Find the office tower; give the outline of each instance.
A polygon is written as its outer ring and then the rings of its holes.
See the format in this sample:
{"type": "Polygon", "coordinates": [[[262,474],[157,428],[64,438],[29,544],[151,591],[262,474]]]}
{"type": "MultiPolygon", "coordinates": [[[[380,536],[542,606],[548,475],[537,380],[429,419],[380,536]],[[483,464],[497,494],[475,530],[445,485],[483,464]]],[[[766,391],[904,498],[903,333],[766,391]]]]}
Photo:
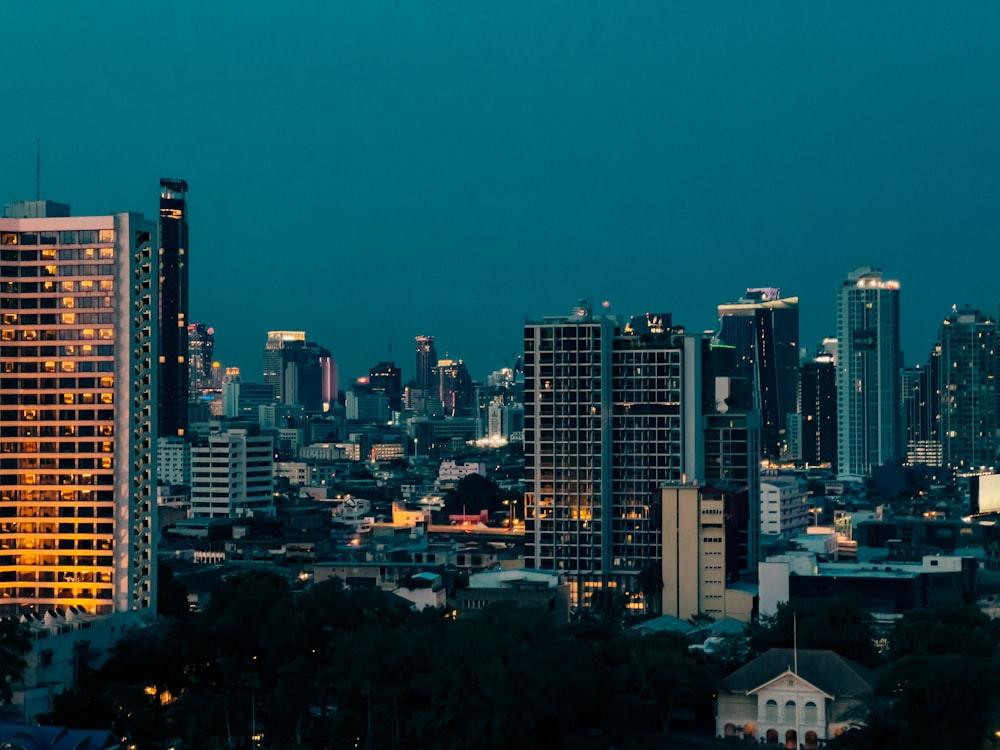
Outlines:
{"type": "Polygon", "coordinates": [[[155,609],[156,477],[157,278],[156,223],[134,213],[69,217],[68,206],[49,217],[46,202],[11,205],[0,220],[0,283],[3,305],[0,331],[0,554],[0,615],[79,606],[96,615],[155,609]]]}
{"type": "Polygon", "coordinates": [[[312,342],[307,342],[305,331],[269,331],[263,355],[264,362],[263,375],[264,383],[273,387],[276,399],[288,406],[299,406],[308,412],[325,412],[336,399],[336,370],[330,351],[312,342]]]}
{"type": "Polygon", "coordinates": [[[839,290],[837,324],[838,473],[845,476],[867,476],[876,467],[896,463],[901,457],[899,376],[902,362],[899,332],[899,285],[897,281],[883,279],[880,269],[868,266],[853,270],[839,290]]]}
{"type": "Polygon", "coordinates": [[[223,432],[210,435],[204,443],[193,445],[191,451],[191,507],[190,514],[192,518],[248,518],[274,515],[273,482],[273,443],[270,437],[255,436],[242,429],[231,429],[223,432]]]}
{"type": "Polygon", "coordinates": [[[657,611],[660,590],[661,540],[660,484],[693,474],[701,459],[700,380],[701,341],[672,326],[669,315],[634,317],[626,327],[618,318],[593,313],[584,302],[570,316],[525,323],[525,398],[526,566],[566,574],[573,608],[585,608],[619,597],[627,607],[657,611]]]}
{"type": "Polygon", "coordinates": [[[473,390],[472,381],[467,369],[462,360],[441,359],[432,370],[432,381],[437,398],[441,401],[444,417],[461,417],[470,416],[472,411],[473,390]]]}
{"type": "Polygon", "coordinates": [[[183,180],[161,179],[159,234],[159,323],[158,427],[160,436],[184,436],[187,426],[188,392],[188,265],[187,257],[188,241],[188,224],[186,206],[187,183],[183,180]]]}
{"type": "Polygon", "coordinates": [[[901,372],[901,417],[904,434],[906,463],[940,467],[944,461],[940,431],[941,403],[940,378],[941,348],[939,343],[931,353],[927,363],[906,368],[901,372]]]}
{"type": "Polygon", "coordinates": [[[369,370],[369,382],[373,390],[380,391],[388,397],[390,411],[397,412],[402,412],[402,395],[403,391],[401,370],[391,361],[380,362],[369,370]]]}
{"type": "Polygon", "coordinates": [[[415,381],[416,387],[426,394],[434,390],[432,375],[433,368],[437,363],[437,357],[433,336],[420,335],[415,338],[416,344],[415,381]]]}
{"type": "Polygon", "coordinates": [[[953,311],[942,323],[940,334],[940,434],[944,462],[960,473],[976,472],[997,466],[997,431],[998,427],[997,400],[997,321],[975,309],[965,308],[953,311]]]}
{"type": "Polygon", "coordinates": [[[812,361],[803,364],[800,379],[800,447],[799,458],[808,465],[828,464],[835,471],[837,467],[837,409],[836,370],[833,356],[823,352],[819,353],[812,361]]]}
{"type": "Polygon", "coordinates": [[[796,411],[798,391],[798,344],[799,322],[797,297],[781,298],[778,288],[751,288],[737,303],[718,305],[719,325],[718,340],[735,348],[734,369],[729,376],[750,382],[754,399],[754,407],[760,411],[762,433],[761,446],[764,458],[777,460],[782,454],[787,415],[796,411]]]}
{"type": "Polygon", "coordinates": [[[193,323],[188,326],[188,384],[189,392],[193,397],[203,391],[212,390],[218,387],[215,377],[214,348],[214,328],[198,323],[193,323]]]}
{"type": "Polygon", "coordinates": [[[190,444],[185,437],[160,437],[157,441],[157,477],[160,484],[168,486],[190,486],[190,444]]]}

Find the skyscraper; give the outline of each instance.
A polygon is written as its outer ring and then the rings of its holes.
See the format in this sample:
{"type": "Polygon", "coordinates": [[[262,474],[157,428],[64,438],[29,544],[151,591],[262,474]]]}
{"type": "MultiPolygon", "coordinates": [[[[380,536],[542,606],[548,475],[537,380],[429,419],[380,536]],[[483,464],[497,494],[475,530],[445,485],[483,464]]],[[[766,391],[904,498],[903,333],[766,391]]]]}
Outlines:
{"type": "Polygon", "coordinates": [[[761,446],[764,457],[775,460],[781,456],[788,414],[795,413],[798,393],[799,330],[798,297],[781,298],[779,288],[750,288],[738,302],[718,306],[720,328],[718,337],[721,342],[735,348],[734,371],[726,375],[750,382],[754,398],[754,407],[761,412],[761,446]]]}
{"type": "Polygon", "coordinates": [[[966,308],[955,311],[943,321],[940,332],[940,439],[942,443],[944,462],[959,472],[978,471],[983,468],[992,469],[997,465],[998,431],[997,396],[997,321],[975,309],[966,308]]]}
{"type": "Polygon", "coordinates": [[[572,607],[591,607],[610,596],[621,597],[628,607],[652,608],[660,590],[650,582],[661,579],[660,484],[666,481],[680,481],[700,464],[700,341],[672,325],[668,314],[633,318],[627,326],[617,318],[596,314],[583,302],[572,315],[525,323],[525,380],[526,566],[563,572],[568,579],[572,607]]]}
{"type": "Polygon", "coordinates": [[[45,202],[9,206],[0,222],[0,267],[3,307],[0,323],[0,590],[0,615],[75,605],[97,614],[155,609],[157,349],[158,305],[156,223],[133,213],[71,218],[68,210],[49,213],[45,202]]]}
{"type": "Polygon", "coordinates": [[[837,334],[838,471],[841,475],[866,476],[876,467],[896,463],[902,457],[902,436],[900,426],[900,371],[902,363],[899,332],[899,282],[883,279],[880,269],[868,266],[855,269],[843,283],[838,294],[837,334]]]}
{"type": "Polygon", "coordinates": [[[160,345],[158,383],[158,423],[160,436],[183,436],[187,428],[188,390],[189,375],[187,362],[188,350],[188,260],[188,226],[186,204],[187,183],[183,180],[161,179],[159,234],[159,291],[158,334],[160,345]]]}
{"type": "Polygon", "coordinates": [[[421,335],[415,338],[416,344],[415,379],[416,387],[427,394],[434,390],[432,371],[437,363],[437,356],[434,344],[434,336],[421,335]]]}
{"type": "Polygon", "coordinates": [[[811,361],[803,364],[800,381],[800,411],[801,436],[800,459],[809,464],[829,464],[835,471],[837,464],[837,422],[836,367],[831,355],[821,352],[811,361]]]}
{"type": "Polygon", "coordinates": [[[188,327],[189,394],[193,394],[218,387],[214,370],[214,328],[201,324],[191,323],[188,327]]]}

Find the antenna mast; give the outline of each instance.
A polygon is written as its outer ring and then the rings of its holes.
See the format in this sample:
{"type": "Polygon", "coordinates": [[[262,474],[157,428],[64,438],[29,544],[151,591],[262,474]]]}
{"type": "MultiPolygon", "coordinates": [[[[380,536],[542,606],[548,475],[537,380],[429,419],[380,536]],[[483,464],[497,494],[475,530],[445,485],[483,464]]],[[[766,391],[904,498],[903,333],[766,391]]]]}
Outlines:
{"type": "Polygon", "coordinates": [[[36,201],[40,201],[40,139],[36,139],[36,201]]]}

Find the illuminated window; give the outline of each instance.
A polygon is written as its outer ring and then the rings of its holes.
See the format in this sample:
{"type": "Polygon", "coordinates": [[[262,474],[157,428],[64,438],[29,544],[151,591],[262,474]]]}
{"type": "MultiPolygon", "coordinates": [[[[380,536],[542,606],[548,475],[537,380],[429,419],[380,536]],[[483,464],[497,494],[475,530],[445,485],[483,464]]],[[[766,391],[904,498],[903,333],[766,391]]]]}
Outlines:
{"type": "Polygon", "coordinates": [[[3,323],[9,325],[16,324],[18,318],[17,314],[8,313],[3,315],[3,323]]]}
{"type": "Polygon", "coordinates": [[[75,308],[75,298],[71,297],[63,297],[61,303],[62,301],[62,307],[70,309],[75,308]]]}
{"type": "Polygon", "coordinates": [[[109,340],[113,339],[113,329],[99,329],[99,338],[103,340],[109,340]]]}
{"type": "Polygon", "coordinates": [[[82,259],[96,259],[96,251],[92,248],[87,248],[81,251],[81,255],[82,259]]]}
{"type": "Polygon", "coordinates": [[[55,249],[42,249],[41,254],[42,259],[53,260],[57,257],[55,249]]]}
{"type": "Polygon", "coordinates": [[[113,376],[103,376],[100,380],[100,386],[106,388],[113,387],[114,381],[113,376]]]}
{"type": "Polygon", "coordinates": [[[113,404],[113,394],[109,392],[101,394],[101,403],[106,404],[113,404]]]}
{"type": "Polygon", "coordinates": [[[75,324],[76,320],[76,316],[75,313],[63,313],[61,316],[61,320],[63,324],[75,324]]]}
{"type": "Polygon", "coordinates": [[[100,282],[100,287],[101,291],[113,291],[113,281],[109,279],[102,279],[100,282]]]}
{"type": "Polygon", "coordinates": [[[74,281],[62,281],[61,284],[61,290],[64,292],[74,292],[74,281]]]}
{"type": "Polygon", "coordinates": [[[24,330],[22,333],[22,340],[27,341],[33,341],[37,340],[37,331],[32,329],[33,330],[24,330]]]}
{"type": "Polygon", "coordinates": [[[109,243],[114,241],[114,233],[113,229],[101,229],[99,233],[99,242],[104,243],[109,243]]]}
{"type": "Polygon", "coordinates": [[[63,404],[72,404],[75,402],[75,398],[74,394],[70,393],[63,393],[63,404]]]}
{"type": "Polygon", "coordinates": [[[53,361],[48,361],[43,363],[43,371],[52,373],[56,372],[56,363],[53,361]]]}
{"type": "Polygon", "coordinates": [[[44,273],[41,275],[48,276],[55,276],[57,273],[57,268],[55,264],[43,266],[44,273]]]}
{"type": "Polygon", "coordinates": [[[61,368],[62,372],[76,372],[76,363],[71,361],[63,361],[61,364],[61,368]]]}
{"type": "Polygon", "coordinates": [[[95,330],[91,328],[85,328],[81,330],[80,335],[81,339],[89,340],[95,338],[95,330]]]}
{"type": "Polygon", "coordinates": [[[0,244],[7,245],[15,245],[19,244],[18,239],[18,235],[15,233],[3,233],[0,237],[0,244]]]}
{"type": "Polygon", "coordinates": [[[0,334],[0,340],[7,341],[13,341],[15,338],[15,332],[12,330],[3,330],[0,334]]]}
{"type": "Polygon", "coordinates": [[[114,256],[114,249],[109,247],[101,247],[100,250],[100,258],[105,259],[112,259],[114,256]]]}

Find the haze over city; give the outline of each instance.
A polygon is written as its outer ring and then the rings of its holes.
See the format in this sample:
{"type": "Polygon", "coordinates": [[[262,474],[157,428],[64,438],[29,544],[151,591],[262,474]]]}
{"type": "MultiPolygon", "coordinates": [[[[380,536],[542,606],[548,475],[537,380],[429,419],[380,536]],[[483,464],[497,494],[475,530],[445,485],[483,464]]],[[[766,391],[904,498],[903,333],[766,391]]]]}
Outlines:
{"type": "Polygon", "coordinates": [[[155,7],[113,1],[94,8],[75,4],[0,4],[6,101],[0,202],[35,197],[35,141],[41,139],[41,197],[71,204],[75,215],[130,210],[155,215],[158,177],[175,176],[188,180],[191,230],[191,320],[215,326],[218,359],[255,374],[268,329],[301,329],[332,351],[344,377],[353,378],[390,355],[410,372],[414,335],[434,334],[440,353],[463,358],[478,379],[520,351],[523,318],[566,313],[580,297],[610,301],[614,314],[668,311],[692,331],[716,326],[715,305],[736,299],[747,286],[773,285],[801,298],[803,348],[834,332],[835,290],[852,267],[871,263],[901,283],[903,349],[908,363],[923,360],[952,304],[997,312],[1000,91],[1000,8],[994,3],[772,4],[639,2],[622,7],[590,3],[474,4],[302,3],[279,11],[270,3],[155,7]]]}

